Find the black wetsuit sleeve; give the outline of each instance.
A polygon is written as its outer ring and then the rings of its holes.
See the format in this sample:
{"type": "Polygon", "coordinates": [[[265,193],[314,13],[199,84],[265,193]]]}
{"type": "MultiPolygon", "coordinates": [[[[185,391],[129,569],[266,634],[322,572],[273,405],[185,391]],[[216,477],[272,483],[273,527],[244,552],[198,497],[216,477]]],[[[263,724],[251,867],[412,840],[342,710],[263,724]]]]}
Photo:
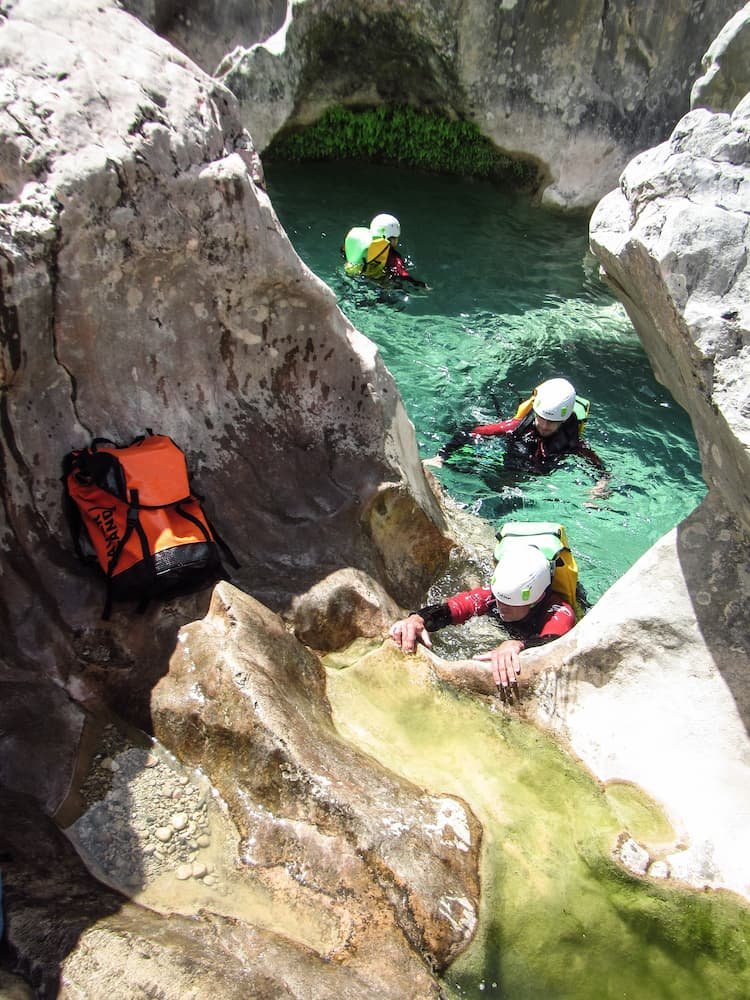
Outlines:
{"type": "Polygon", "coordinates": [[[451,624],[451,616],[448,604],[437,604],[425,607],[415,612],[410,612],[410,614],[417,614],[421,616],[425,623],[425,627],[428,632],[433,632],[443,628],[451,624]]]}
{"type": "Polygon", "coordinates": [[[465,445],[469,443],[473,440],[472,434],[467,430],[459,430],[439,449],[438,453],[439,457],[446,459],[459,450],[465,445]]]}
{"type": "Polygon", "coordinates": [[[594,467],[604,473],[609,474],[603,461],[592,448],[583,442],[579,441],[575,452],[588,461],[594,467]]]}

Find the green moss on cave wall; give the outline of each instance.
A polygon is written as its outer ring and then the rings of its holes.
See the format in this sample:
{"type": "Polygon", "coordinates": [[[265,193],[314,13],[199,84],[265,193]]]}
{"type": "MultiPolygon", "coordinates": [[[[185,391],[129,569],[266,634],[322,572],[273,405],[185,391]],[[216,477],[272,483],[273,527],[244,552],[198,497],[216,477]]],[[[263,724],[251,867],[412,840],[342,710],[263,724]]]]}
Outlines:
{"type": "Polygon", "coordinates": [[[515,160],[500,153],[472,122],[451,119],[438,114],[425,112],[406,106],[380,106],[376,108],[357,110],[340,107],[331,108],[313,125],[280,133],[264,152],[264,159],[297,161],[316,160],[364,159],[422,169],[434,172],[489,179],[506,183],[523,190],[535,189],[538,184],[537,168],[527,161],[515,160]]]}

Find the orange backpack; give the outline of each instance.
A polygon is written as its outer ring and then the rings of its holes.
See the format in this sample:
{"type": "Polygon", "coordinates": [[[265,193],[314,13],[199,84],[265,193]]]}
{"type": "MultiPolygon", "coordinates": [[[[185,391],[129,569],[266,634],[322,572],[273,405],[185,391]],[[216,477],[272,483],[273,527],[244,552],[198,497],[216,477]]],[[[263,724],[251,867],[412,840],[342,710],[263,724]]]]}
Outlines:
{"type": "Polygon", "coordinates": [[[149,432],[123,447],[98,437],[87,448],[70,452],[63,461],[66,504],[76,552],[84,561],[97,563],[107,578],[107,594],[103,618],[109,618],[112,600],[138,600],[142,609],[152,597],[189,590],[225,575],[216,543],[220,544],[234,566],[237,562],[212,529],[196,495],[191,491],[185,455],[171,438],[149,432]]]}

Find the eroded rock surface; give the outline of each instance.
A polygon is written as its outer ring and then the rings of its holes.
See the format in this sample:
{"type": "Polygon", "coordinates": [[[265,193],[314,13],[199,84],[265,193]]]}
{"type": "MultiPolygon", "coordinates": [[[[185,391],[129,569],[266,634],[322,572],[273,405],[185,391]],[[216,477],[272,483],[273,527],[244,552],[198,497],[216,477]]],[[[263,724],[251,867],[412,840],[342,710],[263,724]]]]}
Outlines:
{"type": "Polygon", "coordinates": [[[648,6],[622,2],[563,5],[523,0],[501,3],[477,0],[449,6],[436,0],[381,0],[356,8],[342,0],[306,0],[288,5],[287,18],[268,40],[251,37],[229,54],[216,73],[238,95],[244,119],[261,151],[283,127],[311,123],[330,105],[370,106],[385,103],[407,103],[471,120],[503,151],[539,164],[545,177],[544,202],[569,208],[590,207],[616,184],[618,173],[633,154],[658,142],[689,106],[689,97],[704,51],[737,6],[729,0],[702,6],[679,0],[648,6]]]}
{"type": "Polygon", "coordinates": [[[695,886],[726,887],[750,899],[750,861],[744,846],[750,833],[750,652],[745,613],[750,575],[750,540],[742,527],[714,493],[685,521],[656,544],[604,596],[569,636],[553,644],[537,665],[545,670],[538,688],[538,716],[566,736],[575,751],[599,778],[633,781],[663,805],[685,848],[668,858],[672,876],[695,886]]]}
{"type": "MultiPolygon", "coordinates": [[[[0,257],[2,292],[3,599],[7,606],[7,660],[16,672],[47,675],[75,701],[94,704],[101,697],[137,724],[148,727],[148,692],[167,664],[179,625],[204,614],[207,594],[166,603],[141,616],[117,613],[110,624],[100,622],[103,583],[73,557],[62,505],[60,474],[63,454],[99,435],[126,442],[149,427],[172,436],[184,449],[210,515],[240,561],[237,582],[281,612],[318,582],[351,566],[362,584],[405,602],[414,598],[448,552],[440,513],[420,468],[414,435],[391,378],[373,346],[345,321],[331,292],[307,270],[293,251],[263,190],[261,167],[231,94],[115,4],[19,1],[0,24],[3,71],[0,257]],[[407,505],[412,533],[397,544],[386,522],[407,505]]],[[[370,620],[371,610],[354,600],[351,607],[355,628],[360,610],[370,620]]]]}
{"type": "Polygon", "coordinates": [[[217,586],[207,619],[184,628],[168,674],[154,690],[153,711],[156,736],[185,762],[207,773],[227,803],[243,838],[243,862],[262,872],[283,894],[305,889],[348,910],[356,927],[366,924],[380,894],[392,905],[405,935],[441,968],[469,941],[476,924],[480,828],[466,806],[452,798],[429,795],[399,779],[340,739],[335,731],[325,693],[325,673],[318,659],[286,632],[280,620],[252,598],[225,584],[217,586]],[[359,857],[377,877],[366,892],[351,893],[345,886],[347,871],[359,857]]]}
{"type": "MultiPolygon", "coordinates": [[[[2,795],[3,823],[0,829],[6,923],[5,940],[25,981],[0,979],[5,996],[52,998],[110,997],[114,1000],[132,1000],[133,996],[158,995],[168,1000],[181,1000],[195,993],[239,1000],[282,997],[356,1000],[366,995],[398,999],[408,996],[437,1000],[441,993],[429,971],[406,945],[401,935],[375,918],[351,951],[336,961],[290,936],[206,908],[201,914],[158,913],[96,883],[65,839],[28,798],[2,795]]],[[[354,893],[362,887],[350,878],[349,890],[354,893]]]]}
{"type": "Polygon", "coordinates": [[[683,118],[668,141],[636,158],[623,173],[619,188],[600,203],[591,221],[591,242],[610,284],[629,312],[658,377],[692,416],[709,494],[698,510],[656,545],[605,596],[570,635],[550,649],[548,663],[557,661],[558,675],[544,687],[543,714],[569,736],[573,746],[599,777],[634,780],[665,805],[676,828],[683,832],[687,850],[669,859],[672,874],[695,885],[723,885],[750,897],[750,868],[744,846],[748,833],[750,774],[750,638],[743,610],[750,595],[750,230],[750,108],[747,96],[732,114],[696,109],[683,118]]]}
{"type": "MultiPolygon", "coordinates": [[[[182,624],[204,617],[211,591],[155,603],[141,616],[126,606],[102,622],[103,581],[76,561],[64,517],[60,479],[62,455],[100,435],[125,443],[148,428],[171,435],[183,448],[208,512],[241,563],[234,582],[292,620],[300,607],[300,630],[324,649],[348,638],[342,627],[373,631],[380,626],[375,604],[413,600],[450,551],[440,510],[424,477],[411,424],[376,348],[345,321],[331,292],[304,267],[288,241],[263,188],[262,168],[231,93],[114,2],[18,0],[0,10],[0,336],[0,463],[3,635],[0,681],[3,792],[30,796],[30,808],[67,824],[81,805],[80,762],[103,713],[112,711],[148,733],[152,687],[165,674],[182,624]],[[316,608],[341,609],[327,631],[316,608]],[[411,532],[398,540],[392,525],[406,518],[411,532]],[[335,595],[326,594],[324,580],[337,580],[335,595]]],[[[329,894],[317,894],[318,918],[336,927],[334,950],[351,946],[347,921],[334,913],[338,898],[357,898],[358,953],[350,970],[330,964],[327,951],[268,932],[262,923],[217,912],[194,938],[195,924],[120,906],[123,900],[89,880],[80,906],[56,883],[43,886],[36,876],[28,905],[14,894],[13,955],[16,966],[53,996],[55,976],[69,977],[62,995],[101,997],[157,992],[182,999],[192,990],[229,996],[359,996],[373,994],[375,976],[394,997],[437,993],[420,947],[446,961],[470,931],[460,901],[440,904],[447,890],[435,868],[416,874],[412,914],[406,870],[398,868],[407,936],[394,916],[395,904],[374,876],[370,861],[342,842],[334,857],[327,832],[291,817],[282,836],[315,844],[309,856],[326,863],[329,894]],[[155,944],[133,946],[155,960],[135,959],[130,980],[121,977],[124,954],[143,935],[155,944]],[[368,928],[364,913],[374,898],[381,917],[368,928]]],[[[117,793],[85,834],[90,840],[111,819],[109,866],[93,866],[102,879],[133,895],[146,874],[166,874],[145,862],[156,845],[148,831],[131,829],[127,798],[117,793]]],[[[439,805],[418,799],[410,814],[415,839],[419,822],[437,823],[439,805]]],[[[184,815],[177,808],[159,817],[161,836],[176,839],[184,815]]],[[[34,863],[33,838],[14,847],[19,866],[34,863]]],[[[476,893],[475,848],[463,874],[476,893]]],[[[201,814],[184,811],[202,838],[201,814]]],[[[203,861],[174,853],[177,866],[203,861]]],[[[372,866],[387,867],[373,844],[372,866]]]]}
{"type": "Polygon", "coordinates": [[[750,533],[750,289],[750,104],[746,98],[730,116],[697,109],[684,117],[668,141],[636,158],[623,173],[619,187],[600,203],[591,220],[591,245],[602,264],[606,278],[632,318],[658,378],[690,414],[700,451],[704,477],[750,533]]]}
{"type": "Polygon", "coordinates": [[[750,90],[750,3],[746,5],[732,17],[712,43],[702,60],[703,75],[695,82],[691,92],[691,108],[703,107],[713,111],[732,112],[750,90]]]}

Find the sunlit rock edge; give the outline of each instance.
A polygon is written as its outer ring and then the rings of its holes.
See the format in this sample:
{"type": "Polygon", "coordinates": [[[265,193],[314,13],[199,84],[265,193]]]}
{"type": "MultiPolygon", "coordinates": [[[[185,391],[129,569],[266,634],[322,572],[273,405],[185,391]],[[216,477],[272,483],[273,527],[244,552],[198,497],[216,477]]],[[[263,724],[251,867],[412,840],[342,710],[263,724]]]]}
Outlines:
{"type": "MultiPolygon", "coordinates": [[[[7,301],[21,322],[4,328],[5,547],[11,573],[5,572],[4,597],[14,607],[9,634],[15,639],[17,657],[8,657],[2,676],[5,693],[3,727],[9,737],[1,771],[14,819],[3,830],[3,841],[27,856],[7,882],[6,898],[16,902],[9,930],[30,978],[48,983],[57,962],[70,952],[65,989],[117,994],[117,965],[102,961],[106,949],[139,938],[152,941],[149,960],[142,965],[143,987],[174,975],[181,945],[175,944],[184,930],[184,949],[194,948],[190,924],[171,917],[168,933],[152,914],[107,894],[83,875],[52,829],[45,830],[43,812],[50,813],[62,802],[61,787],[72,780],[80,741],[88,727],[88,711],[106,702],[125,714],[131,695],[148,691],[163,673],[163,663],[147,663],[153,629],[161,629],[160,655],[167,651],[180,624],[206,610],[200,599],[151,613],[145,622],[89,630],[87,623],[96,618],[99,590],[80,571],[71,589],[71,574],[77,572],[65,548],[55,492],[57,452],[61,427],[70,444],[82,443],[105,411],[110,432],[146,419],[163,425],[166,413],[174,419],[175,436],[192,431],[192,415],[169,398],[170,382],[155,364],[154,381],[139,389],[137,412],[111,405],[113,380],[122,379],[130,358],[123,355],[100,385],[95,383],[107,369],[96,354],[97,337],[85,342],[85,350],[93,350],[93,376],[80,366],[85,351],[79,337],[93,315],[118,335],[105,344],[109,352],[120,334],[111,317],[127,302],[129,322],[138,325],[138,303],[129,292],[137,286],[137,273],[118,290],[119,278],[112,279],[113,262],[106,259],[106,243],[117,243],[118,225],[131,224],[118,215],[111,227],[99,219],[86,226],[88,206],[97,205],[110,180],[108,160],[85,152],[83,174],[92,188],[82,199],[75,181],[76,169],[68,154],[58,181],[48,163],[54,163],[55,151],[47,150],[50,161],[32,164],[37,180],[4,174],[4,183],[16,184],[4,210],[4,226],[22,235],[21,252],[2,239],[15,266],[10,283],[4,270],[7,301]],[[56,352],[53,358],[41,334],[50,327],[50,303],[61,313],[54,320],[56,352]],[[29,555],[54,524],[60,547],[29,555]],[[25,826],[29,794],[42,804],[35,827],[25,826]],[[50,937],[50,928],[37,919],[51,908],[65,915],[50,937]],[[107,297],[85,301],[85,289],[76,287],[83,267],[84,281],[107,297]],[[41,711],[46,722],[42,755],[33,721],[41,711]],[[45,261],[51,252],[60,285],[50,287],[45,261]],[[61,194],[71,214],[60,224],[55,201],[61,194]],[[50,860],[55,857],[60,880],[49,880],[50,860]],[[39,386],[48,386],[43,406],[36,406],[39,386]],[[71,374],[76,382],[73,407],[69,404],[71,374]],[[80,932],[80,947],[70,951],[80,932]],[[160,392],[164,405],[153,406],[160,392]]],[[[617,777],[636,781],[665,805],[688,848],[672,857],[673,875],[696,885],[723,885],[748,895],[746,861],[740,855],[747,810],[747,637],[741,627],[741,609],[747,590],[747,535],[718,475],[704,504],[618,582],[570,637],[547,650],[524,655],[528,674],[540,672],[537,700],[527,707],[559,731],[572,748],[602,780],[617,777]]],[[[338,977],[305,948],[249,927],[241,931],[231,919],[211,918],[214,952],[204,982],[221,995],[247,996],[249,976],[272,992],[281,968],[307,996],[311,975],[319,996],[362,995],[361,969],[354,963],[338,977]],[[259,968],[258,950],[267,955],[276,949],[280,962],[259,968]]],[[[422,536],[417,528],[415,544],[436,554],[419,557],[420,585],[442,563],[447,547],[441,541],[445,525],[418,469],[414,437],[405,417],[395,408],[385,442],[385,457],[378,452],[380,445],[372,445],[376,458],[391,474],[361,492],[379,516],[371,521],[365,537],[387,538],[390,524],[399,525],[402,509],[426,517],[422,536]],[[398,514],[391,521],[389,511],[394,503],[398,514]]],[[[175,59],[184,106],[209,102],[220,120],[226,116],[197,158],[198,172],[207,168],[209,205],[221,215],[226,193],[246,186],[248,167],[258,186],[262,177],[248,137],[233,117],[231,97],[215,93],[191,66],[175,59]],[[232,158],[238,149],[245,168],[232,158]]],[[[702,345],[694,323],[686,339],[680,311],[673,303],[675,328],[650,320],[643,291],[625,301],[651,355],[659,353],[647,333],[653,328],[670,339],[672,364],[654,361],[656,372],[696,420],[695,412],[708,405],[690,378],[671,375],[673,366],[683,373],[697,367],[694,354],[702,345]]],[[[263,250],[298,284],[306,308],[320,308],[333,327],[342,322],[326,300],[326,293],[298,264],[257,186],[263,222],[271,226],[263,250]]],[[[389,620],[397,602],[381,607],[378,571],[357,576],[349,591],[360,594],[364,635],[389,620]]],[[[149,174],[166,151],[166,162],[175,160],[174,137],[164,137],[158,127],[136,132],[134,163],[146,161],[149,174]]],[[[408,588],[408,561],[398,559],[396,541],[375,543],[376,559],[370,558],[390,588],[408,588]]],[[[419,940],[420,919],[395,928],[390,947],[398,948],[407,979],[412,973],[424,982],[424,995],[432,995],[436,986],[409,948],[392,943],[405,933],[419,940]]],[[[212,473],[211,457],[220,445],[223,456],[238,459],[243,441],[208,435],[194,451],[198,467],[212,473]]],[[[392,391],[376,355],[354,330],[345,339],[367,357],[368,374],[376,372],[379,386],[392,391]]],[[[312,622],[304,635],[318,649],[321,614],[312,600],[299,622],[312,622]]],[[[161,323],[166,318],[178,331],[186,326],[177,304],[156,300],[161,323]]],[[[731,434],[713,440],[710,420],[705,420],[705,442],[696,427],[703,456],[707,445],[721,452],[731,434]]],[[[169,50],[157,44],[152,53],[147,35],[137,35],[138,43],[158,64],[169,50]]],[[[143,254],[153,234],[127,231],[128,242],[143,254]]],[[[289,596],[279,595],[278,587],[268,590],[294,627],[289,596]]],[[[185,207],[200,202],[203,177],[183,195],[185,207]]],[[[136,189],[142,181],[137,172],[128,179],[130,152],[118,150],[128,182],[136,189]]],[[[663,275],[654,283],[654,301],[670,296],[663,275]]],[[[238,199],[245,223],[255,210],[244,194],[238,199]]],[[[244,342],[247,335],[230,324],[229,344],[244,342]]],[[[746,306],[737,311],[740,331],[747,331],[746,306]]],[[[148,208],[149,194],[138,193],[131,203],[148,208]]],[[[611,255],[611,279],[625,290],[611,255]]],[[[28,149],[19,147],[18,164],[29,163],[28,149]]],[[[323,588],[323,608],[338,588],[323,588]]],[[[700,392],[712,392],[711,378],[700,381],[700,392]]],[[[227,390],[235,392],[242,379],[227,379],[227,390]]],[[[44,110],[44,94],[35,94],[36,107],[44,110]]],[[[314,420],[304,428],[314,443],[314,420]]],[[[192,151],[180,166],[189,173],[192,151]]],[[[248,551],[234,536],[231,543],[241,551],[248,551]]],[[[235,430],[248,417],[235,415],[235,430]]],[[[247,280],[247,258],[242,259],[243,280],[247,280]]],[[[47,130],[50,114],[38,115],[47,130]]],[[[169,252],[170,233],[160,236],[169,252]]],[[[121,193],[111,208],[123,208],[121,193]]],[[[723,312],[723,293],[714,296],[723,312]]],[[[293,601],[305,601],[300,589],[293,601]]]]}

